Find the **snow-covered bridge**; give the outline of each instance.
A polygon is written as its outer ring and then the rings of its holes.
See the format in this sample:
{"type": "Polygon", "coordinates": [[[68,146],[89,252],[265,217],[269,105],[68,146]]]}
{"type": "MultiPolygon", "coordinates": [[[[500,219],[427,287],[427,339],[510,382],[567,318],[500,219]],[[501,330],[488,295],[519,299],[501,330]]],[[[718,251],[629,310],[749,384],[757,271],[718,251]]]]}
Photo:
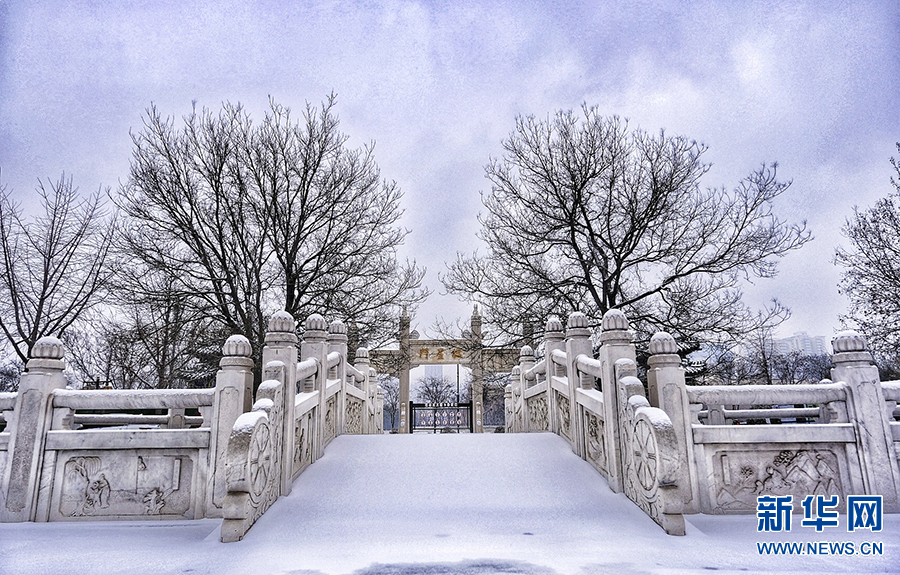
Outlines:
{"type": "MultiPolygon", "coordinates": [[[[622,494],[614,494],[600,475],[555,434],[534,434],[338,436],[323,456],[295,481],[291,495],[280,499],[237,544],[224,545],[219,542],[220,520],[144,522],[0,523],[0,573],[23,575],[75,573],[136,575],[181,573],[226,575],[281,574],[452,574],[525,573],[545,575],[556,573],[682,573],[714,570],[720,573],[889,572],[898,568],[900,516],[885,516],[884,556],[759,556],[756,541],[807,541],[815,539],[801,530],[760,538],[754,516],[688,516],[686,537],[670,537],[622,494]]],[[[836,539],[860,542],[873,539],[871,534],[843,533],[836,539]]]]}
{"type": "Polygon", "coordinates": [[[408,562],[414,572],[589,572],[712,568],[740,570],[888,571],[897,565],[899,517],[885,515],[883,530],[861,525],[859,531],[758,533],[754,505],[758,493],[798,502],[803,495],[875,498],[890,512],[897,504],[900,382],[879,382],[862,337],[849,333],[835,338],[834,381],[811,386],[687,387],[671,335],[657,334],[650,343],[648,398],[637,373],[627,319],[614,309],[604,317],[599,354],[594,358],[584,315],[571,314],[564,333],[559,320],[547,321],[543,359],[537,361],[530,347],[523,347],[506,394],[506,427],[508,434],[385,435],[379,427],[381,398],[364,348],[348,364],[345,326],[314,315],[307,319],[299,349],[293,317],[275,313],[262,354],[264,377],[252,401],[253,363],[248,340],[234,335],[226,343],[215,390],[83,392],[65,389],[63,350],[59,340],[39,342],[18,394],[0,395],[5,429],[0,430],[0,537],[0,572],[126,572],[125,557],[147,556],[133,572],[344,573],[359,569],[402,574],[408,562]],[[878,544],[879,555],[848,557],[803,547],[798,557],[767,556],[755,543],[878,544]],[[815,420],[810,424],[731,425],[746,419],[786,416],[815,420]],[[162,407],[165,415],[132,412],[162,407]]]}

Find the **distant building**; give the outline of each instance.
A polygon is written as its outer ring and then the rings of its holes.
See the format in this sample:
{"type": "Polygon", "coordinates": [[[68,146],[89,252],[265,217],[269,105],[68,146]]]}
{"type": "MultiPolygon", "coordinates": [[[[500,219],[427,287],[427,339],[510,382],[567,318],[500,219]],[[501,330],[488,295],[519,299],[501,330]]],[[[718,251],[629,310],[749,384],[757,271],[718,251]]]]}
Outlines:
{"type": "Polygon", "coordinates": [[[424,365],[424,378],[432,378],[439,379],[443,377],[443,365],[424,365]]]}
{"type": "Polygon", "coordinates": [[[832,352],[830,343],[826,337],[822,336],[810,336],[805,332],[799,332],[788,338],[775,339],[775,347],[778,352],[785,355],[794,352],[799,352],[805,355],[830,355],[832,352]]]}

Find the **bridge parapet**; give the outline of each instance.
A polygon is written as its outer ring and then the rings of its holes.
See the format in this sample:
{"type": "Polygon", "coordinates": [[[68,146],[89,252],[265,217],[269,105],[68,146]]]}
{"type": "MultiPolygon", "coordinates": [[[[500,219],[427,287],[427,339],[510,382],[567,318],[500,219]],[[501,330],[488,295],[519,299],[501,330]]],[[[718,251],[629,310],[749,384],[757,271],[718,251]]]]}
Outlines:
{"type": "Polygon", "coordinates": [[[272,316],[262,352],[262,380],[253,402],[254,363],[251,344],[244,336],[234,335],[225,340],[214,389],[118,390],[66,390],[64,346],[55,338],[40,339],[21,379],[19,392],[0,395],[0,521],[118,520],[224,518],[222,537],[224,541],[238,540],[279,496],[289,494],[293,480],[323,453],[325,421],[331,420],[330,434],[382,432],[383,395],[364,349],[356,352],[354,366],[347,363],[346,342],[341,347],[340,328],[333,322],[331,333],[321,315],[308,317],[299,351],[294,319],[283,311],[272,316]],[[329,364],[339,377],[328,379],[329,364]],[[339,355],[329,363],[329,352],[339,355]]]}
{"type": "Polygon", "coordinates": [[[543,359],[524,352],[506,395],[507,432],[551,431],[568,440],[573,450],[606,477],[612,490],[624,493],[671,534],[684,534],[683,513],[756,513],[758,495],[791,496],[798,502],[810,495],[837,495],[844,511],[848,495],[880,495],[886,512],[900,512],[900,382],[880,382],[863,337],[853,332],[836,336],[833,377],[816,385],[688,386],[674,337],[661,331],[651,338],[646,387],[636,378],[635,352],[627,319],[619,310],[611,310],[603,318],[596,355],[591,348],[584,315],[571,315],[563,341],[558,320],[546,324],[543,359]]]}

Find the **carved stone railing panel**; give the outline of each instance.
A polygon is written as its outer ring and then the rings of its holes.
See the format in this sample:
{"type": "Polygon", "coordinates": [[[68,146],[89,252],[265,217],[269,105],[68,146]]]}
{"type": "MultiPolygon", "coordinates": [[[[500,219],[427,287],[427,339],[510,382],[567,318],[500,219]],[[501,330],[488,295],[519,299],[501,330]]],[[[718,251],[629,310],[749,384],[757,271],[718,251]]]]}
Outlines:
{"type": "Polygon", "coordinates": [[[337,433],[337,399],[336,395],[332,395],[326,400],[324,418],[324,443],[326,445],[336,437],[337,433]]]}
{"type": "Polygon", "coordinates": [[[571,416],[569,397],[564,395],[557,390],[553,389],[551,393],[555,393],[557,409],[557,420],[559,423],[559,434],[572,444],[571,416]]]}
{"type": "Polygon", "coordinates": [[[129,450],[92,450],[56,452],[50,459],[55,459],[54,482],[56,486],[46,519],[53,521],[78,520],[94,518],[113,519],[132,519],[148,517],[164,519],[192,519],[202,517],[202,509],[197,509],[194,494],[197,480],[198,452],[186,450],[133,449],[129,450]]]}
{"type": "Polygon", "coordinates": [[[534,432],[547,431],[550,429],[549,416],[548,395],[545,393],[534,396],[527,399],[527,404],[529,423],[529,427],[528,431],[534,432]]]}
{"type": "Polygon", "coordinates": [[[794,500],[798,501],[809,495],[839,495],[840,510],[844,510],[845,496],[850,494],[845,486],[849,481],[842,447],[825,444],[821,445],[801,445],[797,444],[770,448],[748,448],[716,449],[708,455],[712,470],[711,482],[707,484],[709,504],[703,511],[709,513],[751,513],[756,511],[758,495],[794,495],[794,500]]]}
{"type": "Polygon", "coordinates": [[[607,469],[608,461],[605,446],[605,424],[602,418],[596,414],[589,411],[585,410],[585,429],[587,434],[586,441],[586,460],[605,476],[607,475],[607,469]]]}
{"type": "Polygon", "coordinates": [[[686,463],[681,456],[672,422],[663,410],[651,407],[645,396],[641,382],[633,376],[625,376],[618,380],[620,415],[619,419],[622,454],[624,489],[627,496],[670,535],[685,535],[685,526],[677,486],[678,472],[686,463]]]}
{"type": "MultiPolygon", "coordinates": [[[[226,469],[227,494],[223,511],[224,518],[221,531],[221,540],[226,543],[240,540],[258,519],[280,497],[282,480],[279,472],[281,468],[282,416],[279,412],[282,407],[270,398],[262,398],[255,403],[251,412],[242,414],[235,423],[228,445],[226,469]]],[[[283,386],[278,382],[272,382],[271,395],[277,400],[283,392],[283,386]]]]}
{"type": "Polygon", "coordinates": [[[363,418],[362,418],[364,406],[361,400],[352,396],[348,396],[346,400],[345,427],[344,432],[348,434],[363,434],[363,418]]]}
{"type": "Polygon", "coordinates": [[[294,479],[312,463],[313,451],[312,447],[313,441],[312,439],[315,427],[313,421],[314,411],[310,411],[295,420],[294,433],[293,476],[294,479]]]}

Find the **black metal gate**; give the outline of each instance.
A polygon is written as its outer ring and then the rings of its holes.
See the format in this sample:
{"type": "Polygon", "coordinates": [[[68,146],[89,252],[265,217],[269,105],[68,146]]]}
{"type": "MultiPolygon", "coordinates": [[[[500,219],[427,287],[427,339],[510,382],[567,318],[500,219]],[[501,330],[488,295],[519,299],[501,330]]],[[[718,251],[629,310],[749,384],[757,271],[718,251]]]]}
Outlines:
{"type": "Polygon", "coordinates": [[[410,402],[411,426],[410,433],[419,430],[429,430],[434,433],[443,432],[450,432],[473,431],[472,410],[472,403],[454,403],[432,404],[410,402]]]}

